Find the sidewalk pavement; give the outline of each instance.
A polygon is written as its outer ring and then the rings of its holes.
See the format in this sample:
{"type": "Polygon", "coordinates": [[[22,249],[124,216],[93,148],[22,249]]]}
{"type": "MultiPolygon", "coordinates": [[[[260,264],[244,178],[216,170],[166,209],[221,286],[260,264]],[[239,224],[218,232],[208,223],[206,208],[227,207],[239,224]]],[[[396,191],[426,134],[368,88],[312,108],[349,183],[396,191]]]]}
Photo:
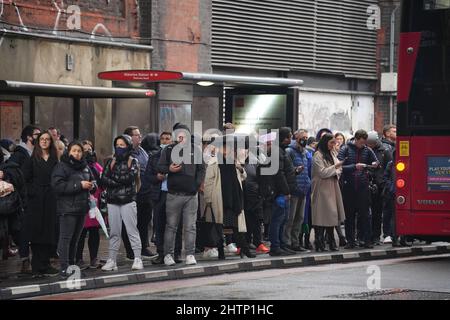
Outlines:
{"type": "MultiPolygon", "coordinates": [[[[270,269],[291,268],[328,264],[335,264],[399,258],[415,256],[423,256],[450,253],[450,243],[438,243],[431,245],[419,245],[409,248],[394,248],[390,246],[379,246],[374,249],[343,250],[336,252],[317,253],[313,252],[300,254],[293,256],[275,258],[268,255],[260,255],[255,259],[243,259],[235,255],[228,255],[226,261],[219,261],[215,259],[204,259],[201,254],[196,256],[198,264],[194,266],[187,266],[183,263],[179,264],[174,267],[167,267],[163,265],[152,265],[150,261],[144,261],[144,270],[131,272],[132,262],[125,260],[123,247],[118,258],[119,271],[110,273],[104,272],[99,269],[94,270],[90,269],[84,271],[81,280],[60,281],[59,277],[36,279],[29,276],[21,276],[18,272],[20,268],[20,260],[16,258],[0,262],[0,274],[4,274],[0,279],[0,300],[25,298],[37,296],[96,289],[108,287],[121,286],[143,283],[218,275],[270,269]]],[[[99,254],[100,260],[106,260],[108,243],[107,239],[102,239],[99,254]]]]}

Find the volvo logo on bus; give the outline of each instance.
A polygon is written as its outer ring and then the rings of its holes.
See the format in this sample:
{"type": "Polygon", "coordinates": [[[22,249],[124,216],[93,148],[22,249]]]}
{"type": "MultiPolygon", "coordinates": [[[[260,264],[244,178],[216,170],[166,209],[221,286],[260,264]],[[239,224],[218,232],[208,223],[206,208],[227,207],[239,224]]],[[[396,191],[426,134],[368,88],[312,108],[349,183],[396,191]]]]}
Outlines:
{"type": "Polygon", "coordinates": [[[438,206],[442,206],[446,203],[442,200],[417,200],[418,204],[421,205],[427,205],[438,206]]]}

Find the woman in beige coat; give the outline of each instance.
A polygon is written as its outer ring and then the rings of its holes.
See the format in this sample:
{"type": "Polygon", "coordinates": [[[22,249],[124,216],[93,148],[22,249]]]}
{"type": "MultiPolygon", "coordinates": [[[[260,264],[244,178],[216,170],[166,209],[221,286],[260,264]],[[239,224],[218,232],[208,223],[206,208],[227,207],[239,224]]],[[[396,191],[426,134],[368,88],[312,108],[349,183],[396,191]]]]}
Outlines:
{"type": "MultiPolygon", "coordinates": [[[[255,256],[250,253],[248,244],[245,239],[244,235],[247,231],[243,203],[243,194],[242,183],[246,178],[246,174],[242,166],[236,163],[236,154],[230,154],[226,147],[224,138],[224,143],[215,157],[210,160],[207,167],[204,188],[204,200],[206,205],[205,214],[206,221],[212,222],[212,213],[214,214],[215,222],[223,225],[223,229],[232,229],[236,237],[237,243],[241,250],[241,257],[245,256],[253,258],[255,256]]],[[[219,259],[225,259],[223,243],[218,243],[219,259]]]]}
{"type": "Polygon", "coordinates": [[[338,251],[334,237],[334,228],[340,225],[345,219],[345,214],[343,202],[339,184],[339,178],[342,172],[342,163],[337,158],[335,147],[336,141],[332,134],[326,134],[321,139],[318,146],[318,150],[314,156],[312,170],[312,197],[311,201],[312,211],[312,221],[315,231],[315,243],[316,251],[325,251],[324,233],[326,232],[331,251],[338,251]]]}

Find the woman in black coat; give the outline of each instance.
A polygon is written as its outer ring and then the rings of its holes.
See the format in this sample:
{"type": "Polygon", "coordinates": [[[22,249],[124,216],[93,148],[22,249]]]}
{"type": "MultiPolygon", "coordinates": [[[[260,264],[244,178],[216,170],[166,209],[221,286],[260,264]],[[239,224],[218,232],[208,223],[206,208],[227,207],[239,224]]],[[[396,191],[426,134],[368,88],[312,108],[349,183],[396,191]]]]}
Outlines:
{"type": "Polygon", "coordinates": [[[48,132],[43,132],[38,136],[36,145],[31,158],[26,160],[23,167],[23,172],[27,185],[28,201],[25,226],[30,240],[32,252],[32,271],[35,276],[57,276],[59,271],[50,266],[50,258],[52,254],[52,249],[57,242],[56,235],[56,198],[51,185],[51,175],[54,168],[58,164],[57,151],[52,138],[48,132]]]}
{"type": "Polygon", "coordinates": [[[95,192],[96,186],[95,178],[89,168],[83,156],[83,145],[79,142],[75,141],[69,144],[67,152],[61,157],[61,161],[53,170],[51,183],[57,198],[57,212],[59,216],[60,229],[58,247],[58,252],[60,260],[60,273],[61,277],[67,278],[70,274],[68,270],[69,265],[75,265],[75,257],[77,250],[77,245],[83,229],[86,214],[89,210],[90,192],[95,192]]]}

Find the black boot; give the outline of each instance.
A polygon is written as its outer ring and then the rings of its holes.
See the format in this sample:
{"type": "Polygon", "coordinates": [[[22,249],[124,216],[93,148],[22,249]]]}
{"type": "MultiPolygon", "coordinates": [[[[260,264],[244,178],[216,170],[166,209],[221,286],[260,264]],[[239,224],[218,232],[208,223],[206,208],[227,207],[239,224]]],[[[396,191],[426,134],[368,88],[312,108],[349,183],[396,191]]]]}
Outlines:
{"type": "Polygon", "coordinates": [[[327,230],[327,236],[329,244],[330,251],[339,251],[339,249],[337,247],[334,235],[334,228],[332,227],[328,227],[327,230]]]}
{"type": "Polygon", "coordinates": [[[310,233],[308,233],[304,235],[304,248],[309,250],[313,250],[313,247],[310,241],[310,233]]]}
{"type": "Polygon", "coordinates": [[[218,260],[224,260],[226,259],[224,249],[224,247],[223,238],[222,241],[221,240],[217,247],[218,251],[218,260]]]}
{"type": "Polygon", "coordinates": [[[323,252],[327,251],[325,247],[324,234],[325,228],[323,227],[315,227],[315,248],[317,252],[323,252]]]}
{"type": "Polygon", "coordinates": [[[239,248],[240,248],[240,257],[243,258],[245,256],[249,258],[256,258],[256,255],[251,252],[249,246],[249,245],[245,238],[244,233],[237,233],[236,236],[237,243],[239,248]]]}

